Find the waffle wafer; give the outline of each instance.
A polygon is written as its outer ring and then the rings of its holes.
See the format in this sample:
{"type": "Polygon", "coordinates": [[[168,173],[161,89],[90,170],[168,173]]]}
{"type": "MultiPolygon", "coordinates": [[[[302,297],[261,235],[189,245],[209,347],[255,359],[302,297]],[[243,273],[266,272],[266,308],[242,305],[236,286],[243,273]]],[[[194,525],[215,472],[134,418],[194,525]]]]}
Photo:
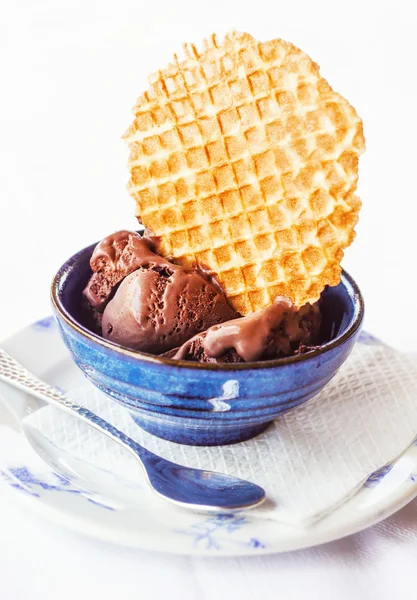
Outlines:
{"type": "Polygon", "coordinates": [[[364,149],[362,124],[354,109],[320,75],[318,66],[303,52],[291,44],[279,39],[259,44],[250,34],[231,32],[220,44],[214,34],[199,52],[194,45],[186,45],[184,61],[175,57],[174,63],[149,78],[150,87],[138,100],[133,110],[135,118],[124,136],[130,148],[129,165],[131,176],[128,188],[137,205],[137,216],[160,240],[159,252],[187,266],[198,263],[216,276],[235,309],[244,314],[264,308],[278,296],[288,297],[298,306],[317,300],[325,286],[339,283],[343,250],[352,242],[361,202],[355,194],[358,177],[358,156],[364,149]]]}

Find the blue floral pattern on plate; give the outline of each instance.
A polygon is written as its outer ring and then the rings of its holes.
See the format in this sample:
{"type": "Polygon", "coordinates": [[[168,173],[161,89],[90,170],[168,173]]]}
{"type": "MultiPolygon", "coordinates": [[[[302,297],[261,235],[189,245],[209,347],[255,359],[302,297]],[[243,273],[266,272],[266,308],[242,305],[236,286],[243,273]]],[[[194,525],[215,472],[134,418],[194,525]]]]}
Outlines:
{"type": "Polygon", "coordinates": [[[114,507],[96,499],[94,494],[87,492],[76,487],[66,478],[55,472],[51,472],[56,482],[51,483],[33,474],[31,470],[25,466],[19,467],[11,467],[5,471],[0,470],[0,476],[12,487],[34,497],[40,498],[39,490],[44,490],[56,492],[62,492],[79,495],[94,505],[99,506],[108,510],[114,510],[114,507]]]}
{"type": "Polygon", "coordinates": [[[379,469],[370,475],[365,483],[365,487],[373,487],[380,483],[383,478],[392,470],[393,466],[392,464],[389,464],[379,469]]]}
{"type": "MultiPolygon", "coordinates": [[[[389,464],[379,469],[370,475],[366,481],[364,487],[370,488],[374,487],[382,481],[392,470],[395,466],[395,462],[394,464],[389,464]]],[[[408,476],[408,480],[414,483],[417,482],[417,473],[411,472],[408,476]]],[[[414,442],[413,445],[417,445],[417,442],[414,442]]]]}
{"type": "Polygon", "coordinates": [[[39,320],[34,323],[33,323],[32,327],[37,330],[48,330],[54,328],[56,324],[55,318],[51,315],[49,316],[39,320]]]}
{"type": "Polygon", "coordinates": [[[381,341],[377,338],[368,332],[363,330],[362,330],[359,336],[358,341],[358,342],[362,343],[366,345],[372,345],[381,344],[381,341]]]}
{"type": "Polygon", "coordinates": [[[248,518],[244,516],[233,514],[220,514],[210,517],[190,527],[190,530],[181,530],[177,532],[193,537],[194,548],[203,545],[205,549],[216,550],[221,549],[224,544],[235,544],[252,548],[256,548],[261,550],[266,548],[266,545],[259,540],[252,537],[247,540],[240,540],[232,537],[235,532],[243,529],[249,522],[248,518]]]}

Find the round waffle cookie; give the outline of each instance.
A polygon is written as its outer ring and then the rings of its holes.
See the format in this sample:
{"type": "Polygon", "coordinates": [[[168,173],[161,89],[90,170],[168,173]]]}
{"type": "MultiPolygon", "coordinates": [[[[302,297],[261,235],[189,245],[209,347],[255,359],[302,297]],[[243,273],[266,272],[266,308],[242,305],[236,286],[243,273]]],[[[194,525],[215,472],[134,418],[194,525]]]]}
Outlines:
{"type": "Polygon", "coordinates": [[[129,166],[131,174],[128,189],[136,201],[138,218],[160,239],[159,252],[182,265],[199,264],[217,277],[234,308],[245,314],[264,308],[278,296],[288,297],[298,306],[317,300],[326,285],[339,283],[343,250],[352,242],[361,202],[355,194],[358,177],[358,156],[364,149],[362,123],[355,111],[320,75],[318,66],[301,50],[280,39],[259,44],[250,34],[231,32],[220,44],[214,34],[199,52],[194,45],[185,45],[185,60],[178,60],[149,78],[150,87],[138,100],[133,110],[135,119],[124,136],[130,148],[129,166]]]}

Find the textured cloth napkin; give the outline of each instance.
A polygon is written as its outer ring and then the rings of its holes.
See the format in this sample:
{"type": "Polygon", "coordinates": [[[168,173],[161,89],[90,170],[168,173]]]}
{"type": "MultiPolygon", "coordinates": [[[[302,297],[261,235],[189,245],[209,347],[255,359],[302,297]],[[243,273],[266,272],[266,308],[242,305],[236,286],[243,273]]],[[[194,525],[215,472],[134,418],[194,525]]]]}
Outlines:
{"type": "MultiPolygon", "coordinates": [[[[143,431],[135,424],[126,410],[100,392],[86,380],[82,386],[67,391],[68,396],[103,417],[150,450],[172,461],[194,467],[224,472],[253,481],[265,488],[269,502],[259,509],[268,518],[305,526],[326,515],[354,494],[372,473],[393,460],[409,446],[417,435],[417,356],[402,354],[364,334],[349,358],[332,381],[313,399],[275,421],[274,425],[256,438],[239,444],[220,447],[192,447],[161,440],[143,431]]],[[[138,478],[137,462],[124,449],[87,425],[53,407],[44,407],[26,418],[26,423],[37,429],[54,444],[78,458],[132,481],[138,478]]]]}

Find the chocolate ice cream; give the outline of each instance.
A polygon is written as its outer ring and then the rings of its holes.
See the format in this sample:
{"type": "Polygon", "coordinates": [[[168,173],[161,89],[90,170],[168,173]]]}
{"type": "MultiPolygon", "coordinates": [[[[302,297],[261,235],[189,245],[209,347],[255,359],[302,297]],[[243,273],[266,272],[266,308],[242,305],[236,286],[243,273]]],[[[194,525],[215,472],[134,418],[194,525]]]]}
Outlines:
{"type": "Polygon", "coordinates": [[[214,280],[200,270],[186,268],[175,264],[157,254],[153,240],[128,231],[120,231],[107,237],[96,246],[90,261],[93,274],[84,292],[95,329],[105,338],[132,349],[173,358],[210,363],[243,362],[269,359],[304,352],[317,343],[320,324],[320,312],[318,306],[307,305],[298,310],[287,298],[278,298],[274,304],[244,318],[229,305],[227,299],[214,280]]]}
{"type": "Polygon", "coordinates": [[[215,324],[240,316],[228,303],[225,297],[209,278],[198,270],[190,270],[172,263],[155,253],[152,241],[133,232],[121,231],[104,239],[94,250],[90,263],[94,272],[84,292],[85,296],[96,311],[104,310],[101,323],[103,337],[130,348],[156,354],[162,353],[182,344],[191,337],[215,324]]]}
{"type": "Polygon", "coordinates": [[[174,359],[191,360],[208,363],[231,363],[255,361],[282,357],[307,351],[318,342],[318,335],[321,318],[320,311],[317,305],[306,305],[298,310],[287,298],[277,298],[276,302],[267,308],[249,315],[216,325],[190,339],[179,348],[164,355],[174,359]]]}
{"type": "Polygon", "coordinates": [[[147,265],[141,267],[124,279],[114,297],[108,304],[103,313],[102,332],[104,337],[120,344],[149,353],[159,354],[183,343],[198,332],[204,331],[213,325],[238,316],[217,288],[197,272],[190,272],[181,267],[174,265],[163,267],[156,265],[147,265]]]}
{"type": "Polygon", "coordinates": [[[102,312],[114,289],[125,277],[139,268],[151,262],[166,267],[169,263],[153,252],[153,245],[151,240],[133,232],[122,230],[106,237],[96,246],[90,260],[90,264],[93,274],[84,291],[85,296],[93,308],[102,312]]]}

